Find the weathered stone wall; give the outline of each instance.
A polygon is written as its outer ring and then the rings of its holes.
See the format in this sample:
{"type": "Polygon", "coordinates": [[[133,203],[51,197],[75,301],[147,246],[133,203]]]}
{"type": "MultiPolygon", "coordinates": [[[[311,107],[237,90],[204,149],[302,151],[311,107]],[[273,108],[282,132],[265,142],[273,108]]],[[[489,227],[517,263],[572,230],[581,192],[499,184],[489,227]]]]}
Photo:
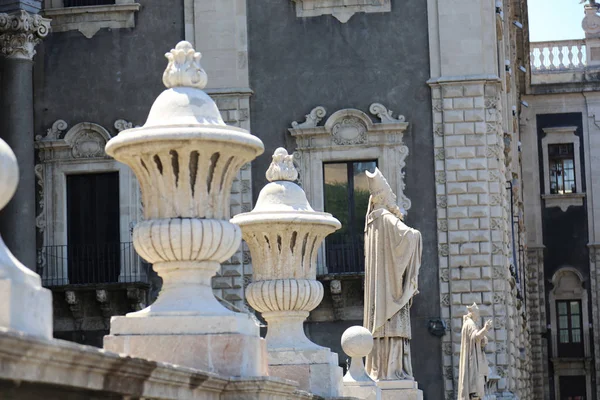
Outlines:
{"type": "Polygon", "coordinates": [[[455,394],[460,348],[460,331],[467,304],[479,303],[483,319],[493,318],[494,328],[488,335],[490,342],[486,347],[490,365],[499,377],[497,392],[517,394],[520,390],[518,380],[522,372],[518,361],[524,345],[521,312],[517,306],[515,278],[511,274],[510,199],[506,183],[505,147],[502,119],[501,87],[499,81],[469,81],[447,82],[433,85],[434,123],[439,241],[439,255],[442,315],[448,322],[452,334],[443,337],[446,398],[451,399],[455,394]]]}
{"type": "MultiPolygon", "coordinates": [[[[409,127],[402,139],[409,150],[405,170],[405,193],[412,203],[406,222],[421,231],[423,236],[423,257],[419,280],[420,294],[415,297],[411,312],[413,335],[411,345],[415,377],[427,396],[436,399],[442,396],[443,384],[440,380],[441,347],[439,339],[428,332],[428,321],[440,315],[435,210],[430,91],[426,84],[429,68],[427,25],[427,3],[421,0],[394,1],[390,13],[356,13],[344,24],[331,15],[303,18],[297,16],[295,2],[287,0],[266,0],[258,2],[247,2],[248,24],[248,64],[250,75],[250,86],[254,93],[251,98],[251,132],[265,142],[265,153],[253,162],[252,171],[254,196],[265,185],[264,175],[274,149],[282,145],[292,152],[297,146],[288,131],[292,121],[304,121],[304,115],[317,106],[324,106],[329,115],[337,110],[352,108],[366,112],[372,103],[377,102],[406,117],[409,127]]],[[[311,333],[327,322],[321,321],[307,329],[310,338],[319,344],[339,349],[333,342],[339,340],[311,333]]],[[[315,171],[320,171],[321,165],[315,165],[315,171]]]]}

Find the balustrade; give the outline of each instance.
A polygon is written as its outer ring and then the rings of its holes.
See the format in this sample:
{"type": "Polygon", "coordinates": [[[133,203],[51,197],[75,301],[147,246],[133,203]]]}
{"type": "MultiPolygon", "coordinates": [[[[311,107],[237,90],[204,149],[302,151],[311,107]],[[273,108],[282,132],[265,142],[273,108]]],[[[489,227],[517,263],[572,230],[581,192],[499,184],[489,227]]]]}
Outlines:
{"type": "Polygon", "coordinates": [[[586,65],[586,45],[584,40],[566,40],[562,41],[530,42],[530,61],[532,73],[536,73],[550,71],[562,71],[576,69],[583,69],[586,65]]]}

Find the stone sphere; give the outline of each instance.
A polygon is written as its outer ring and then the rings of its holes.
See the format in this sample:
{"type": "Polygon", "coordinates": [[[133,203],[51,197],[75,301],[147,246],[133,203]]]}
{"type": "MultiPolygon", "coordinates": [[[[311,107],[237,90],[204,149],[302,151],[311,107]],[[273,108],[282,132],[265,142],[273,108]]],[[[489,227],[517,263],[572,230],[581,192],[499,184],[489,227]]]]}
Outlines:
{"type": "Polygon", "coordinates": [[[7,143],[0,139],[0,210],[3,209],[13,196],[17,188],[19,177],[19,172],[17,160],[14,153],[7,143]]]}
{"type": "Polygon", "coordinates": [[[352,326],[343,333],[341,340],[341,344],[344,351],[349,357],[365,357],[370,353],[373,347],[373,337],[369,330],[361,326],[352,326]]]}

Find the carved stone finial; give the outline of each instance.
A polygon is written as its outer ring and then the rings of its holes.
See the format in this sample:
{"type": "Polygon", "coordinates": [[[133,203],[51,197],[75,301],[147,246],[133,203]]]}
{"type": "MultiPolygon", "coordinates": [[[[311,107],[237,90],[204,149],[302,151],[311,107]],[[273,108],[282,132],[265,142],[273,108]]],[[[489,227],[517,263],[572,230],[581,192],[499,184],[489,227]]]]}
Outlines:
{"type": "Polygon", "coordinates": [[[582,29],[584,30],[586,38],[595,38],[599,37],[600,33],[600,17],[598,14],[598,9],[597,4],[590,4],[585,5],[585,16],[582,21],[582,29]]]}
{"type": "Polygon", "coordinates": [[[295,122],[297,121],[292,122],[292,128],[313,128],[317,126],[317,125],[326,114],[325,107],[319,106],[312,109],[310,113],[305,116],[306,120],[302,123],[295,122]]]}
{"type": "Polygon", "coordinates": [[[190,43],[186,41],[181,41],[169,52],[164,55],[169,61],[168,65],[163,75],[163,83],[167,88],[182,87],[192,87],[200,89],[204,89],[207,83],[208,78],[206,73],[200,65],[201,53],[195,51],[190,43]]]}
{"type": "Polygon", "coordinates": [[[272,157],[273,159],[266,173],[266,177],[270,182],[277,181],[295,181],[298,177],[298,173],[293,163],[293,155],[289,155],[286,149],[280,147],[276,149],[272,157]]]}
{"type": "Polygon", "coordinates": [[[18,166],[15,154],[5,141],[0,138],[0,210],[6,206],[13,196],[17,188],[19,177],[19,173],[18,166]]]}
{"type": "Polygon", "coordinates": [[[10,14],[0,13],[0,54],[10,58],[23,59],[32,60],[34,55],[36,54],[35,47],[48,33],[50,28],[50,19],[47,19],[37,14],[30,14],[22,9],[20,12],[10,14]]]}
{"type": "Polygon", "coordinates": [[[361,326],[352,326],[345,331],[341,338],[341,343],[343,351],[352,358],[351,365],[347,373],[343,378],[343,382],[358,382],[371,383],[374,387],[375,383],[366,372],[362,359],[370,354],[373,348],[374,344],[373,336],[369,330],[361,326]]]}

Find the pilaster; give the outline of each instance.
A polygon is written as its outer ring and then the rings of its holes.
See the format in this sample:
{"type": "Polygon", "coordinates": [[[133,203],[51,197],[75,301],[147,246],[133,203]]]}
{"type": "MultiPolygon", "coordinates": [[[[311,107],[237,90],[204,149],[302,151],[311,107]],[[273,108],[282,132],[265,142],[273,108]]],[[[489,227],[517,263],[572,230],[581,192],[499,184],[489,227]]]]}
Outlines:
{"type": "Polygon", "coordinates": [[[459,358],[462,317],[466,312],[466,305],[476,302],[481,304],[481,317],[494,319],[494,330],[489,335],[490,342],[486,348],[492,370],[500,377],[497,388],[498,392],[515,391],[519,374],[518,358],[521,350],[522,331],[514,278],[510,272],[511,229],[510,202],[506,184],[506,173],[499,80],[495,79],[476,79],[472,80],[453,80],[432,82],[438,228],[439,258],[442,297],[442,315],[448,322],[452,334],[444,336],[444,367],[446,382],[446,398],[453,398],[459,358]]]}
{"type": "MultiPolygon", "coordinates": [[[[203,66],[211,78],[206,91],[216,103],[226,124],[250,130],[250,97],[252,93],[249,84],[247,46],[247,29],[246,2],[234,0],[184,0],[185,39],[203,51],[203,66]]],[[[225,262],[213,281],[213,290],[218,297],[224,300],[227,307],[242,310],[246,308],[245,297],[245,289],[252,275],[251,255],[246,245],[242,244],[233,257],[225,262]]],[[[242,167],[233,182],[230,207],[232,215],[250,211],[252,207],[251,163],[242,167]]]]}
{"type": "MultiPolygon", "coordinates": [[[[591,302],[592,324],[595,328],[600,320],[600,296],[598,292],[600,289],[600,274],[598,271],[600,268],[600,243],[593,243],[588,245],[590,258],[590,280],[591,302]]],[[[595,381],[591,381],[595,386],[596,393],[600,393],[600,329],[593,329],[593,353],[595,368],[595,381]]]]}

